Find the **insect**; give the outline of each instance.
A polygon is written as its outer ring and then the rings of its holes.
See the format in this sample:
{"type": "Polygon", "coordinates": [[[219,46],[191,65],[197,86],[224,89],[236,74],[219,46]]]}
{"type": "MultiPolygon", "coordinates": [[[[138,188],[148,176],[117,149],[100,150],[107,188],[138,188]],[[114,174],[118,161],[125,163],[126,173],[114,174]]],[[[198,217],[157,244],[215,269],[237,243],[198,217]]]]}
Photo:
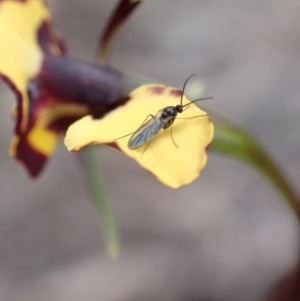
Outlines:
{"type": "MultiPolygon", "coordinates": [[[[168,106],[158,111],[155,115],[149,114],[142,124],[136,131],[132,133],[119,138],[120,139],[130,135],[132,135],[128,142],[128,149],[136,149],[142,146],[158,133],[162,129],[166,130],[171,126],[171,137],[174,144],[178,147],[173,138],[172,133],[172,125],[177,118],[178,113],[182,113],[186,109],[193,103],[198,102],[196,101],[211,99],[212,97],[198,99],[190,102],[190,103],[184,105],[182,104],[184,92],[185,87],[188,81],[193,75],[192,75],[185,81],[181,95],[180,104],[173,106],[168,106]]],[[[199,117],[208,116],[206,115],[199,115],[201,116],[196,116],[188,118],[187,119],[195,118],[199,117]]]]}

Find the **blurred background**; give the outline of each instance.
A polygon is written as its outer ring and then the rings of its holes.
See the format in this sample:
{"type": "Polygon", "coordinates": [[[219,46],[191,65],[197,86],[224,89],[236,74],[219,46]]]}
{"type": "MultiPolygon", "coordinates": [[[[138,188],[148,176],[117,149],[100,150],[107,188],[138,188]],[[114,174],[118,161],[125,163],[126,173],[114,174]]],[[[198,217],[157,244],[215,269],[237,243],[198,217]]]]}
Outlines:
{"type": "MultiPolygon", "coordinates": [[[[0,123],[0,192],[0,300],[45,301],[87,300],[120,301],[187,301],[206,300],[261,301],[280,279],[293,268],[298,259],[299,233],[296,219],[273,188],[255,171],[239,162],[210,153],[207,166],[199,179],[191,185],[175,191],[163,186],[150,174],[120,152],[105,146],[99,147],[98,158],[108,195],[115,209],[122,236],[121,254],[117,260],[110,259],[105,251],[99,219],[91,203],[83,193],[76,156],[68,153],[62,143],[39,180],[33,181],[7,154],[14,126],[9,113],[15,97],[2,82],[0,88],[2,103],[0,123]]],[[[147,1],[141,5],[118,36],[110,59],[112,66],[121,70],[148,76],[180,88],[187,77],[195,73],[207,83],[206,96],[214,96],[209,105],[231,118],[250,132],[278,162],[296,189],[300,175],[300,103],[300,2],[296,0],[249,1],[231,0],[163,0],[147,1]]],[[[56,28],[66,39],[72,56],[93,62],[99,33],[117,1],[75,0],[48,0],[56,28]]]]}

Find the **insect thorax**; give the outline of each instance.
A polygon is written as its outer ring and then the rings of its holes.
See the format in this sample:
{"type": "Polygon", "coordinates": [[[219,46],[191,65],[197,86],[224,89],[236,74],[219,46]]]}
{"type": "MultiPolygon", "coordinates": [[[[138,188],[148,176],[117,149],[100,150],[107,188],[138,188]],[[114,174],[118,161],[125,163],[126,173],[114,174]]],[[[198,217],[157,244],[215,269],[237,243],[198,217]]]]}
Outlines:
{"type": "Polygon", "coordinates": [[[177,107],[171,106],[167,106],[169,107],[164,108],[161,115],[161,118],[167,120],[165,119],[170,119],[171,117],[171,119],[176,117],[178,112],[177,107]]]}

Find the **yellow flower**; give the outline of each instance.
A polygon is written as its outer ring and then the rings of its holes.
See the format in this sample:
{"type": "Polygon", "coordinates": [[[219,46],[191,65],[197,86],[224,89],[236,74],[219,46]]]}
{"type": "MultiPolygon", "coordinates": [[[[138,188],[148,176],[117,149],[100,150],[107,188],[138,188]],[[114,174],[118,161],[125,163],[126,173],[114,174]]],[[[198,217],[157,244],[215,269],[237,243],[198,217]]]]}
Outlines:
{"type": "MultiPolygon", "coordinates": [[[[116,146],[127,155],[135,160],[143,167],[155,175],[159,181],[172,188],[177,188],[190,183],[196,179],[205,165],[207,160],[207,149],[211,142],[213,137],[213,125],[205,112],[201,110],[194,104],[185,107],[186,110],[178,114],[172,126],[165,130],[161,130],[148,142],[136,149],[130,149],[128,146],[129,136],[119,139],[118,138],[135,132],[141,125],[145,119],[150,114],[154,115],[160,110],[166,107],[179,105],[182,94],[178,89],[161,85],[145,85],[133,90],[129,96],[129,101],[123,106],[117,108],[106,115],[102,119],[96,120],[89,116],[84,117],[70,126],[66,134],[65,143],[69,151],[74,152],[93,144],[104,143],[116,146]]],[[[188,104],[190,102],[183,96],[183,105],[188,104]]],[[[146,126],[152,125],[151,121],[146,126]]]]}
{"type": "MultiPolygon", "coordinates": [[[[14,116],[16,120],[15,135],[10,146],[10,154],[27,169],[30,175],[34,177],[38,175],[47,161],[54,151],[60,135],[74,122],[67,133],[66,144],[69,150],[76,151],[87,145],[99,143],[111,144],[121,150],[151,172],[161,181],[170,187],[177,188],[189,183],[198,177],[206,162],[206,149],[212,140],[213,126],[205,112],[201,111],[194,103],[183,112],[179,112],[174,124],[164,131],[164,124],[157,135],[153,135],[152,139],[136,149],[130,149],[127,144],[130,136],[115,140],[120,137],[136,131],[149,114],[156,115],[156,119],[149,119],[143,127],[151,127],[161,120],[162,108],[180,105],[181,91],[175,88],[158,85],[141,86],[128,95],[129,100],[125,105],[120,93],[122,80],[120,72],[111,68],[98,66],[67,57],[65,44],[60,36],[52,29],[50,13],[42,0],[17,1],[13,0],[1,0],[0,8],[0,77],[10,86],[17,96],[17,103],[14,116]]],[[[100,61],[104,62],[113,37],[121,26],[141,1],[124,0],[119,2],[99,42],[97,56],[100,61]]],[[[189,104],[184,96],[182,105],[189,104]]]]}
{"type": "Polygon", "coordinates": [[[121,77],[118,71],[107,68],[102,68],[73,59],[66,56],[66,48],[62,39],[52,30],[51,17],[47,7],[42,0],[28,0],[24,1],[2,0],[0,4],[0,76],[11,88],[17,96],[17,105],[14,111],[16,122],[15,135],[10,146],[10,154],[27,169],[30,175],[34,177],[39,174],[48,158],[54,151],[60,134],[64,132],[71,123],[89,113],[100,116],[112,109],[119,99],[121,77]]]}

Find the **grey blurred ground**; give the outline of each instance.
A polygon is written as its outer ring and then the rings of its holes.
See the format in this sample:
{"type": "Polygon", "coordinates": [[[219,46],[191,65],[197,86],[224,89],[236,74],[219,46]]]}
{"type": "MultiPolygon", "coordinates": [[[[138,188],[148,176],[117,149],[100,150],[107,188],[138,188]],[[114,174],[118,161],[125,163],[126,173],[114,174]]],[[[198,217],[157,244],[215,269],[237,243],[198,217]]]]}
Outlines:
{"type": "MultiPolygon", "coordinates": [[[[96,213],[80,192],[75,158],[61,145],[40,180],[32,182],[7,155],[13,125],[8,114],[15,97],[1,84],[0,162],[1,166],[0,181],[1,196],[0,213],[0,301],[40,301],[93,300],[116,301],[239,300],[248,301],[261,300],[276,281],[292,268],[297,258],[298,236],[297,224],[292,214],[269,184],[251,169],[237,162],[211,154],[207,167],[200,178],[191,185],[175,192],[164,187],[132,161],[111,148],[103,147],[99,150],[99,157],[108,192],[114,206],[122,232],[122,250],[119,260],[113,261],[106,256],[96,213]]],[[[146,1],[118,37],[111,59],[113,66],[129,72],[143,74],[179,87],[190,74],[196,73],[207,82],[206,95],[214,95],[211,106],[231,116],[251,132],[266,148],[279,163],[297,187],[300,174],[300,104],[300,1],[294,0],[237,1],[164,0],[160,1],[146,1]]],[[[116,1],[86,1],[50,0],[49,5],[53,12],[56,28],[67,38],[71,55],[92,61],[99,32],[116,1]]]]}

